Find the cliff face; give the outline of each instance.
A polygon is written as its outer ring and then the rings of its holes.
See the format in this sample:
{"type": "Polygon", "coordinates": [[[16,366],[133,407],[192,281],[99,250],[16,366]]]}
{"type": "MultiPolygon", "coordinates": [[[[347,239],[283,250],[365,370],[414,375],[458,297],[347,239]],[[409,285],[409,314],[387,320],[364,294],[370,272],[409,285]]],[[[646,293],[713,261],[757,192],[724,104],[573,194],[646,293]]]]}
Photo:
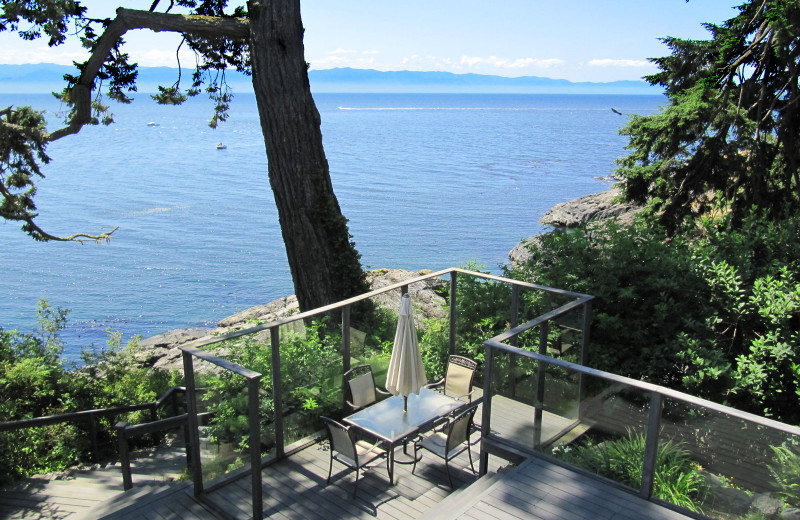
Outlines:
{"type": "MultiPolygon", "coordinates": [[[[544,224],[559,227],[573,228],[583,226],[589,223],[613,219],[617,220],[621,225],[628,225],[632,223],[635,216],[641,207],[631,204],[614,203],[614,199],[619,195],[619,189],[613,188],[606,191],[577,198],[567,202],[557,204],[539,220],[544,224]]],[[[520,241],[509,253],[509,258],[512,264],[524,262],[530,257],[528,250],[529,246],[537,242],[539,234],[520,241]]]]}

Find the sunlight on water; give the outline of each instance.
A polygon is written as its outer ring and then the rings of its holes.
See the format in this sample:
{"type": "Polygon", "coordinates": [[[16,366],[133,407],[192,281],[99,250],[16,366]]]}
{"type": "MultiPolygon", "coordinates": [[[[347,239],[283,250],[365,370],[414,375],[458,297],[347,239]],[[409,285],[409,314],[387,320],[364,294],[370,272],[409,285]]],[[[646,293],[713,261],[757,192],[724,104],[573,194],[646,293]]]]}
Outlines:
{"type": "MultiPolygon", "coordinates": [[[[245,308],[293,293],[273,197],[268,184],[264,142],[253,97],[235,97],[230,119],[215,132],[206,125],[212,110],[205,100],[192,100],[182,107],[161,107],[140,96],[133,105],[112,107],[117,122],[109,128],[89,127],[48,147],[53,161],[45,167],[37,198],[41,224],[52,233],[94,232],[120,226],[109,245],[35,243],[11,223],[0,223],[3,298],[0,302],[0,326],[28,331],[35,324],[35,302],[44,296],[53,305],[72,309],[69,329],[65,335],[71,357],[84,345],[104,343],[106,327],[145,337],[176,328],[206,326],[245,308]]],[[[365,266],[436,270],[475,261],[496,272],[518,240],[543,231],[538,219],[554,204],[610,187],[601,179],[613,172],[615,159],[624,154],[625,139],[616,132],[627,119],[612,112],[611,107],[626,114],[652,112],[664,98],[648,96],[316,94],[333,184],[365,266]]],[[[2,106],[28,104],[53,111],[59,109],[53,97],[1,95],[2,106]]]]}

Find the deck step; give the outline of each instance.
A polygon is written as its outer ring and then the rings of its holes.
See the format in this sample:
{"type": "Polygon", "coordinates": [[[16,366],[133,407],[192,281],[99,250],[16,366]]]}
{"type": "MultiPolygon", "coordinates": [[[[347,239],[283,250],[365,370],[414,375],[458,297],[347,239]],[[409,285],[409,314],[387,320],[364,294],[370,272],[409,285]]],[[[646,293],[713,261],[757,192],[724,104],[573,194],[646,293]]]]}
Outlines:
{"type": "Polygon", "coordinates": [[[136,487],[130,491],[118,493],[101,503],[91,508],[75,518],[75,520],[81,520],[98,519],[119,517],[128,512],[145,506],[149,503],[162,499],[166,496],[183,491],[192,485],[189,483],[181,483],[177,484],[147,484],[136,487]]]}
{"type": "Polygon", "coordinates": [[[488,473],[470,485],[456,491],[443,500],[426,515],[426,520],[449,520],[458,518],[472,507],[475,502],[481,497],[489,493],[498,483],[508,479],[513,479],[516,472],[517,472],[529,462],[527,460],[518,466],[507,466],[499,469],[496,473],[492,472],[488,473]]]}

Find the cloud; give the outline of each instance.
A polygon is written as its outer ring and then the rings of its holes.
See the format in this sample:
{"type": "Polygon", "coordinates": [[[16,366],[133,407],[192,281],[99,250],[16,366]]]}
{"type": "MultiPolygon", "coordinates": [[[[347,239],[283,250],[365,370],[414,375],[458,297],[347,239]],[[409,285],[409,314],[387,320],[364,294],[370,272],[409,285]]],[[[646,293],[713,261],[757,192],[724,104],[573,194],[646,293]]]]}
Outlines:
{"type": "Polygon", "coordinates": [[[643,60],[619,59],[595,59],[588,62],[588,65],[594,67],[648,67],[653,65],[649,61],[643,60]]]}
{"type": "Polygon", "coordinates": [[[473,68],[479,66],[487,66],[505,69],[542,68],[548,68],[565,64],[564,60],[556,58],[541,59],[537,58],[520,58],[512,59],[493,56],[486,57],[462,56],[459,64],[473,68]]]}
{"type": "Polygon", "coordinates": [[[354,50],[350,50],[341,48],[336,49],[327,53],[329,55],[331,55],[355,54],[359,51],[354,50]]]}

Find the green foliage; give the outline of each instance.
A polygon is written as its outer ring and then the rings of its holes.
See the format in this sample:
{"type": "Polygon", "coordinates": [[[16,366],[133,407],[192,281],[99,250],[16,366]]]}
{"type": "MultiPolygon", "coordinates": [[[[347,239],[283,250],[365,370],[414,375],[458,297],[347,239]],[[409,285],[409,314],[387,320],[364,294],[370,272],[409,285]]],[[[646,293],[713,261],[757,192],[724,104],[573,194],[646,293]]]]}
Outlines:
{"type": "Polygon", "coordinates": [[[785,444],[781,446],[772,447],[774,455],[774,462],[769,465],[770,472],[779,484],[779,489],[778,494],[783,497],[789,507],[800,507],[800,453],[798,453],[796,445],[785,444]]]}
{"type": "MultiPolygon", "coordinates": [[[[474,359],[482,368],[484,357],[484,341],[503,332],[509,328],[510,314],[511,288],[506,284],[471,276],[460,276],[457,281],[456,353],[474,359]]],[[[474,264],[467,264],[466,269],[482,273],[482,267],[474,264]]]]}
{"type": "Polygon", "coordinates": [[[800,90],[796,89],[798,64],[796,43],[800,35],[800,2],[779,0],[757,1],[749,0],[738,8],[738,14],[721,25],[705,24],[712,37],[708,40],[663,39],[673,53],[669,56],[652,60],[662,71],[646,78],[651,84],[664,86],[670,103],[658,114],[634,117],[620,133],[630,137],[630,155],[622,159],[617,174],[625,180],[621,185],[627,200],[648,204],[650,219],[662,223],[671,234],[691,228],[693,222],[712,211],[731,215],[730,225],[737,228],[752,207],[766,209],[771,219],[780,219],[796,214],[800,206],[800,134],[798,130],[800,90]]]}
{"type": "MultiPolygon", "coordinates": [[[[645,436],[628,430],[627,437],[597,443],[588,438],[578,446],[559,446],[553,450],[553,454],[561,460],[593,472],[635,489],[641,488],[645,449],[645,436]]],[[[698,465],[689,457],[689,453],[678,444],[668,441],[659,443],[655,468],[653,496],[701,514],[700,505],[707,492],[707,485],[698,465]]]]}
{"type": "Polygon", "coordinates": [[[675,370],[675,354],[679,349],[677,335],[684,330],[681,315],[694,307],[695,287],[699,284],[689,269],[689,261],[683,253],[685,246],[677,242],[665,242],[663,233],[656,229],[621,228],[610,224],[604,228],[592,229],[591,234],[583,230],[568,231],[558,230],[542,236],[539,247],[531,249],[532,259],[510,275],[540,284],[594,295],[589,365],[638,378],[642,377],[660,384],[679,384],[681,374],[675,370]]]}
{"type": "Polygon", "coordinates": [[[589,230],[557,231],[543,236],[530,261],[510,275],[545,285],[595,295],[589,359],[590,366],[672,387],[789,423],[800,421],[795,403],[800,391],[800,250],[800,218],[772,222],[757,214],[748,215],[736,231],[709,221],[692,240],[676,238],[666,241],[666,233],[658,227],[621,229],[612,225],[589,230]]]}
{"type": "MultiPolygon", "coordinates": [[[[0,329],[0,392],[3,396],[0,406],[0,419],[4,422],[79,411],[154,401],[170,387],[180,383],[179,375],[143,369],[132,360],[133,343],[122,349],[119,333],[111,333],[108,349],[85,354],[84,361],[95,363],[78,369],[66,365],[61,358],[63,346],[58,333],[66,326],[67,310],[51,307],[42,299],[39,303],[37,331],[27,334],[0,329]]],[[[87,423],[64,423],[0,433],[0,479],[0,483],[36,473],[62,469],[87,458],[90,444],[87,423]]],[[[117,420],[136,422],[150,419],[142,412],[102,419],[97,426],[101,456],[116,452],[113,436],[113,426],[117,420]]]]}
{"type": "Polygon", "coordinates": [[[9,107],[0,111],[0,194],[3,198],[0,202],[0,215],[3,219],[21,222],[23,231],[29,234],[36,240],[45,240],[46,236],[32,222],[37,213],[33,198],[36,192],[35,182],[36,178],[43,178],[39,163],[47,164],[50,160],[45,151],[47,143],[44,135],[45,123],[42,112],[34,110],[27,106],[16,109],[9,107]]]}
{"type": "MultiPolygon", "coordinates": [[[[287,435],[289,443],[317,430],[317,419],[319,415],[336,415],[341,408],[342,365],[341,346],[341,336],[337,331],[329,330],[325,319],[309,324],[303,332],[289,331],[282,335],[280,350],[284,419],[289,427],[287,435]]],[[[210,429],[213,440],[219,443],[236,443],[242,449],[248,445],[247,387],[245,379],[228,371],[222,371],[216,376],[203,376],[202,385],[209,388],[204,398],[208,410],[215,413],[210,429]]],[[[263,449],[272,449],[275,407],[273,401],[271,349],[270,345],[250,338],[244,341],[235,341],[224,344],[224,348],[230,352],[229,360],[263,375],[259,388],[259,414],[263,438],[263,449]]]]}

